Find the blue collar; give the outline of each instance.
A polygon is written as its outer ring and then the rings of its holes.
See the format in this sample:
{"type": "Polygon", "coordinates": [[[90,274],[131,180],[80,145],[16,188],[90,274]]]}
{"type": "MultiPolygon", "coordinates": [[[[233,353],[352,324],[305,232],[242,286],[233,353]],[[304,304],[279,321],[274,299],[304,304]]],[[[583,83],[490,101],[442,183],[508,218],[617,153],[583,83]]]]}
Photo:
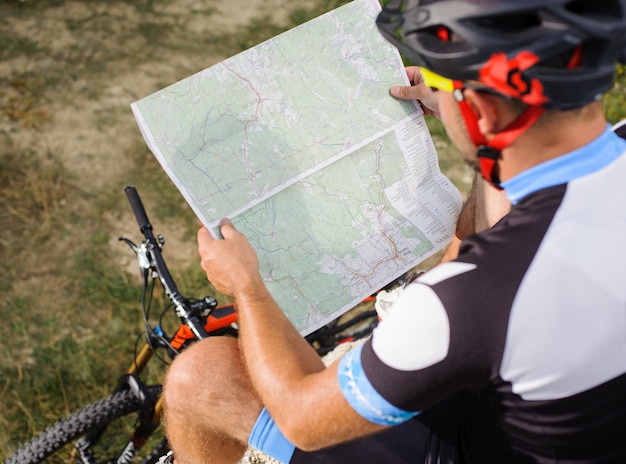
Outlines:
{"type": "Polygon", "coordinates": [[[546,188],[566,183],[572,180],[592,173],[608,165],[626,151],[626,141],[615,134],[608,128],[596,139],[590,143],[576,150],[545,162],[526,170],[501,184],[504,189],[509,200],[514,204],[530,193],[546,188]]]}

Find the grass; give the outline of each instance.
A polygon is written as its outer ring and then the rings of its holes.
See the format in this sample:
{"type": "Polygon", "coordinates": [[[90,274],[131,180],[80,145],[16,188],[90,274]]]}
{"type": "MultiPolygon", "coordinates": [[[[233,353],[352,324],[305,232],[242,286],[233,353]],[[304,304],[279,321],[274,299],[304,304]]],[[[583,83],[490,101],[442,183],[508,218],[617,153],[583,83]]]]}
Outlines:
{"type": "MultiPolygon", "coordinates": [[[[84,2],[90,14],[65,19],[65,29],[78,39],[60,49],[10,31],[10,18],[30,16],[35,23],[45,10],[66,4],[61,2],[0,2],[0,60],[27,60],[32,63],[46,63],[45,73],[27,66],[8,73],[0,73],[0,116],[6,123],[0,135],[0,256],[4,264],[0,269],[0,335],[4,341],[0,368],[0,457],[7,456],[15,447],[70,412],[109,394],[130,358],[137,334],[142,330],[139,314],[140,289],[136,275],[130,275],[118,263],[132,252],[121,243],[114,248],[105,216],[109,213],[116,220],[126,219],[129,236],[137,232],[121,188],[128,183],[138,185],[156,229],[167,222],[182,230],[181,240],[195,241],[196,220],[189,209],[181,207],[183,200],[142,142],[129,149],[130,168],[117,183],[102,191],[85,187],[81,180],[69,173],[53,147],[30,146],[21,140],[45,138],[46,124],[54,119],[53,105],[57,102],[79,109],[80,101],[72,99],[73,83],[84,79],[87,85],[77,88],[82,99],[95,100],[103,99],[106,79],[98,79],[122,60],[138,56],[137,46],[148,59],[156,53],[173,53],[191,46],[201,56],[208,43],[220,44],[211,51],[225,58],[333,7],[334,3],[321,1],[315,10],[298,10],[286,25],[278,25],[266,17],[253,21],[249,26],[218,37],[209,35],[198,41],[184,34],[184,19],[160,15],[155,4],[168,2],[113,2],[120,6],[131,5],[142,17],[127,29],[124,16],[115,8],[97,7],[91,2],[84,2]],[[100,41],[111,34],[117,37],[114,41],[100,41]],[[130,42],[137,44],[135,48],[118,46],[130,42]],[[169,25],[170,34],[161,33],[169,25]]],[[[202,296],[212,291],[194,260],[194,265],[171,270],[184,293],[202,296]]],[[[117,111],[105,109],[96,114],[97,124],[103,128],[115,123],[117,111]]],[[[209,9],[197,12],[209,18],[213,12],[209,9]]]]}
{"type": "MultiPolygon", "coordinates": [[[[166,0],[83,2],[87,15],[65,18],[65,32],[75,39],[60,49],[11,30],[12,19],[29,17],[35,25],[46,10],[66,6],[66,1],[0,1],[0,62],[43,63],[44,70],[23,64],[13,71],[0,73],[0,221],[0,336],[3,340],[0,373],[0,457],[6,456],[19,444],[66,414],[109,393],[134,347],[135,336],[141,329],[138,279],[119,264],[133,254],[110,233],[110,223],[123,222],[129,234],[137,234],[122,189],[125,184],[137,184],[158,232],[163,225],[179,232],[181,241],[194,242],[196,219],[141,141],[128,149],[129,166],[123,177],[103,189],[87,188],[75,174],[70,174],[53,144],[21,143],[24,132],[35,142],[46,140],[46,127],[54,118],[54,104],[79,105],[72,97],[72,91],[89,100],[101,101],[106,93],[106,74],[123,60],[149,59],[164,53],[190,52],[197,56],[200,70],[207,51],[217,56],[228,57],[343,3],[332,0],[320,0],[314,10],[296,9],[286,24],[278,25],[268,17],[257,18],[248,25],[228,33],[191,36],[186,17],[162,14],[160,7],[169,4],[166,0]],[[136,12],[134,20],[127,13],[136,12]]],[[[451,147],[439,122],[427,121],[439,150],[442,168],[464,192],[472,180],[451,147]]],[[[197,264],[171,269],[184,293],[201,295],[211,292],[197,264]]],[[[624,69],[620,66],[614,90],[605,98],[607,115],[613,123],[625,116],[624,69]]],[[[124,115],[106,108],[96,115],[102,131],[124,115]]],[[[210,21],[215,11],[207,8],[194,12],[210,21]]],[[[178,252],[166,247],[166,254],[178,252]]]]}

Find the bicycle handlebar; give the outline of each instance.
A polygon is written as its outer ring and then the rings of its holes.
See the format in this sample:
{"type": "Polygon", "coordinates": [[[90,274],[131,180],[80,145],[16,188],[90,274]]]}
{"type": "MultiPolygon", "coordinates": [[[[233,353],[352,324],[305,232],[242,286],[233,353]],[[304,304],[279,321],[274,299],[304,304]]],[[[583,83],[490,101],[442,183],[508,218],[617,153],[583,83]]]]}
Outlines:
{"type": "MultiPolygon", "coordinates": [[[[127,186],[124,190],[135,216],[141,232],[145,238],[141,247],[136,247],[130,242],[135,251],[140,257],[140,268],[154,271],[158,276],[167,296],[174,305],[176,314],[191,331],[197,339],[207,338],[208,334],[198,315],[202,310],[215,308],[217,304],[214,298],[210,297],[194,302],[183,297],[176,285],[161,254],[161,250],[163,243],[161,236],[158,242],[154,236],[151,224],[139,194],[134,186],[127,186]],[[145,262],[144,266],[141,256],[145,262]]],[[[306,337],[310,344],[328,337],[333,348],[338,342],[336,338],[344,330],[368,318],[373,318],[374,323],[377,323],[376,311],[371,311],[356,317],[344,324],[338,325],[331,329],[320,329],[306,337]]],[[[326,345],[320,344],[318,351],[327,349],[326,345]]],[[[363,333],[370,333],[372,328],[370,325],[363,333]]]]}
{"type": "Polygon", "coordinates": [[[193,315],[188,303],[179,291],[161,254],[160,245],[155,238],[152,230],[152,226],[149,220],[141,199],[135,186],[127,186],[124,190],[135,216],[141,232],[145,236],[148,249],[154,261],[154,266],[164,289],[167,295],[175,305],[177,314],[191,330],[198,339],[209,337],[200,321],[197,317],[193,315]]]}
{"type": "Polygon", "coordinates": [[[144,207],[142,202],[136,189],[134,186],[127,186],[124,190],[133,211],[139,226],[141,232],[145,234],[144,229],[152,229],[151,225],[144,207]]]}

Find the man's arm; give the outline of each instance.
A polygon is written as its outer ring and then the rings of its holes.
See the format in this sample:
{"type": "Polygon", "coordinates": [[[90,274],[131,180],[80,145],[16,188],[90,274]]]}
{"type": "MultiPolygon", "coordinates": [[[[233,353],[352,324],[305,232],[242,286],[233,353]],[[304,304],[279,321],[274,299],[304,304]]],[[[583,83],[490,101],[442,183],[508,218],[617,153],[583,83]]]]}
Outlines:
{"type": "Polygon", "coordinates": [[[344,398],[339,385],[336,363],[326,368],[316,352],[297,331],[271,297],[260,275],[257,256],[247,239],[227,220],[220,226],[224,240],[215,240],[204,227],[198,233],[199,250],[202,260],[202,266],[210,280],[218,291],[234,297],[237,303],[240,328],[239,341],[244,360],[257,393],[285,436],[296,446],[304,450],[317,449],[375,432],[383,428],[364,419],[356,413],[344,398]]]}

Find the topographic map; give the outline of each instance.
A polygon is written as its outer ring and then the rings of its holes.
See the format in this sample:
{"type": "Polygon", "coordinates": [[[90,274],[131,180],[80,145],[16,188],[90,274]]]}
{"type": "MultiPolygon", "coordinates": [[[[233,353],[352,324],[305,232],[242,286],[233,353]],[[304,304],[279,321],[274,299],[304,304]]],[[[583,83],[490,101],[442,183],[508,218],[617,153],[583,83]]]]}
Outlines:
{"type": "Polygon", "coordinates": [[[214,230],[220,218],[227,216],[246,235],[258,253],[265,282],[276,301],[302,334],[307,334],[324,325],[441,249],[451,240],[461,201],[459,193],[439,171],[436,152],[418,105],[390,98],[388,90],[392,85],[408,85],[399,53],[376,30],[375,19],[380,7],[375,0],[356,0],[131,104],[145,141],[205,226],[214,230]]]}

